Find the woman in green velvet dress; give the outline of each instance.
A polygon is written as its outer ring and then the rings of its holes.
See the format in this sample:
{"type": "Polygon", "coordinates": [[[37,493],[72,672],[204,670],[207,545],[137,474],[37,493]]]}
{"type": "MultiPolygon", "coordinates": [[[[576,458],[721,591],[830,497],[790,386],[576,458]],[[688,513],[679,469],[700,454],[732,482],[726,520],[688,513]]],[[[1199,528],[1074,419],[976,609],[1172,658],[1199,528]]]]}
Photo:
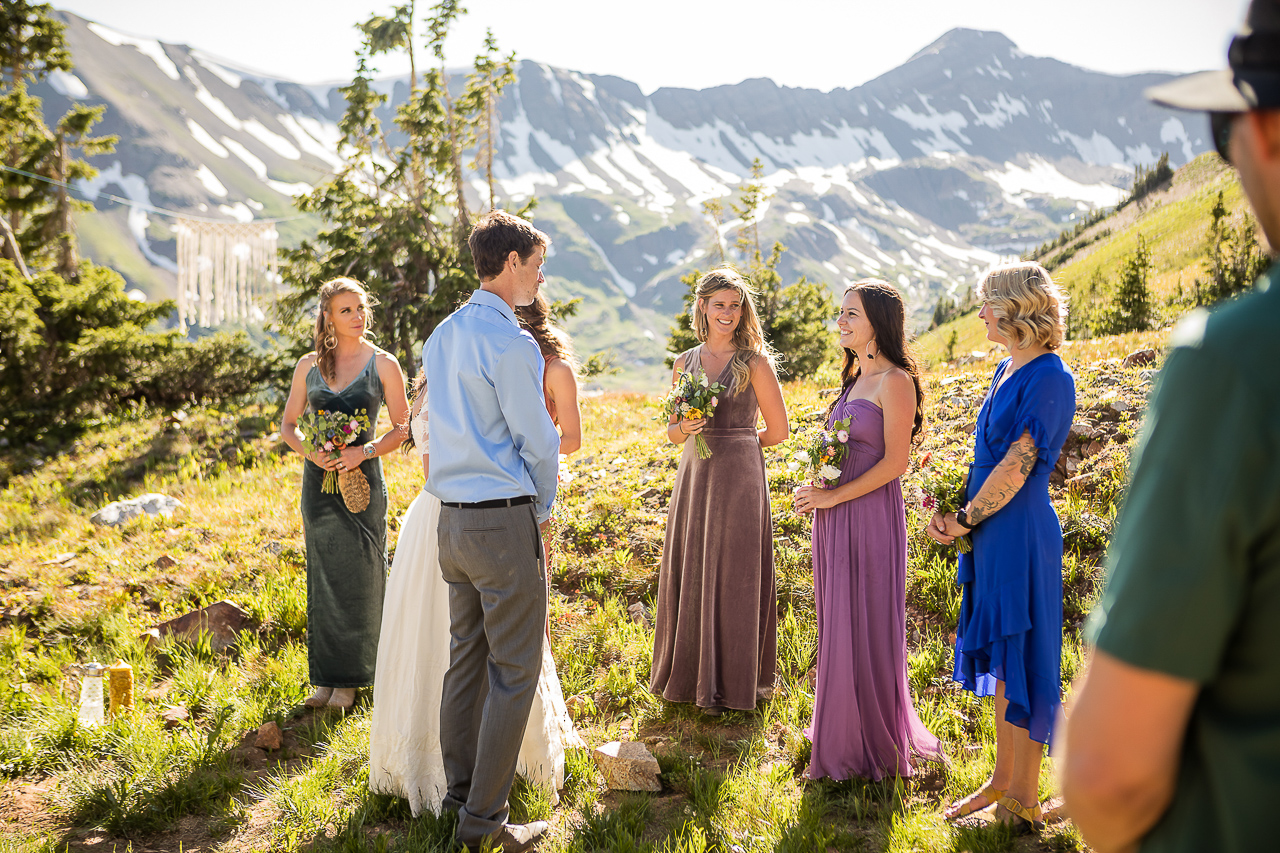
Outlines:
{"type": "Polygon", "coordinates": [[[387,568],[387,495],[379,457],[397,448],[407,436],[408,410],[403,376],[396,358],[367,340],[371,297],[356,280],[340,277],[321,286],[314,351],[298,360],[282,422],[282,437],[290,447],[304,457],[301,506],[307,554],[309,678],[316,690],[304,703],[311,707],[350,708],[354,702],[356,689],[373,683],[387,568]],[[339,411],[351,414],[364,409],[371,429],[355,437],[337,460],[322,452],[305,453],[297,421],[307,411],[339,411]],[[360,513],[348,510],[341,493],[327,494],[320,489],[326,471],[341,472],[360,468],[369,483],[369,503],[360,513]],[[381,404],[385,399],[393,427],[374,441],[381,404]]]}

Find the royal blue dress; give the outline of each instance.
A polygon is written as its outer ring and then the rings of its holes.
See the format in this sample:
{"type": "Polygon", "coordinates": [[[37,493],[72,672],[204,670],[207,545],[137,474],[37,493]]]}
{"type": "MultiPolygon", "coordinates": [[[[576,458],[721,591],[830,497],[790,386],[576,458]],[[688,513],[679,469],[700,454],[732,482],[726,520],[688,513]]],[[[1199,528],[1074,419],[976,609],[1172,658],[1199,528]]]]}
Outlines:
{"type": "Polygon", "coordinates": [[[1062,641],[1062,531],[1048,494],[1048,481],[1070,429],[1075,411],[1075,383],[1071,372],[1055,353],[1047,353],[1029,361],[996,390],[1011,361],[1007,357],[997,368],[976,422],[974,459],[966,497],[971,500],[1014,442],[1028,431],[1038,451],[1038,459],[1022,487],[1007,504],[972,531],[973,551],[959,556],[958,581],[964,593],[956,635],[954,680],[979,696],[994,696],[997,680],[1004,682],[1008,708],[1005,720],[1029,731],[1031,739],[1048,744],[1061,699],[1060,668],[1062,641]]]}

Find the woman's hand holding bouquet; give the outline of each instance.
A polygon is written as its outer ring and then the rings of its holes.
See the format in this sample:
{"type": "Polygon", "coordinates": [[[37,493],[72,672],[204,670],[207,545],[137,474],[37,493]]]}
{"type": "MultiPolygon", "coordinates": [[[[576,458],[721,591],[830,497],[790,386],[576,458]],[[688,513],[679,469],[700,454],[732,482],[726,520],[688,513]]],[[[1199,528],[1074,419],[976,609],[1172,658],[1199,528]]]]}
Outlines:
{"type": "MultiPolygon", "coordinates": [[[[320,410],[303,415],[298,421],[298,428],[302,436],[302,444],[308,455],[319,453],[323,460],[334,462],[343,459],[344,453],[357,437],[369,429],[369,421],[366,410],[361,409],[352,414],[320,410]]],[[[328,494],[341,492],[349,510],[359,512],[367,508],[370,495],[368,481],[359,467],[345,467],[341,474],[327,465],[321,491],[328,494]]]]}
{"type": "MultiPolygon", "coordinates": [[[[948,457],[939,459],[927,452],[921,462],[920,505],[923,510],[934,513],[935,517],[957,512],[966,504],[967,467],[948,457]]],[[[968,535],[955,537],[953,544],[959,553],[969,553],[972,549],[972,543],[968,535]]]]}
{"type": "MultiPolygon", "coordinates": [[[[710,382],[704,371],[699,369],[693,372],[683,372],[679,374],[673,387],[659,404],[663,414],[657,419],[669,421],[674,415],[678,422],[697,421],[710,418],[719,402],[717,397],[726,390],[719,382],[710,382]]],[[[705,459],[713,455],[700,431],[695,436],[695,447],[699,458],[705,459]]]]}
{"type": "Polygon", "coordinates": [[[832,423],[830,428],[810,431],[800,434],[791,442],[792,452],[787,466],[790,471],[806,470],[810,481],[809,485],[797,487],[795,491],[795,510],[803,514],[818,508],[827,508],[828,504],[817,492],[826,491],[838,485],[841,474],[841,464],[848,453],[849,428],[852,421],[852,417],[832,423]]]}

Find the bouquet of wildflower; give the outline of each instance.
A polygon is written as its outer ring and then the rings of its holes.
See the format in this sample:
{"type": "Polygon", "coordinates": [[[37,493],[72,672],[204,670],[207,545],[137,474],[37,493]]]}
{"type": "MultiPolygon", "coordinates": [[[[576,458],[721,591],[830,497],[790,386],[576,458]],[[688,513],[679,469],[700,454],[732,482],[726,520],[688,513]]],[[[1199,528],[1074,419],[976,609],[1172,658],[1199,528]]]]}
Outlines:
{"type": "MultiPolygon", "coordinates": [[[[298,427],[302,435],[302,444],[307,453],[322,451],[328,454],[330,459],[338,459],[345,448],[360,434],[369,428],[369,421],[366,410],[360,409],[353,414],[321,410],[306,414],[298,420],[298,427]]],[[[339,492],[341,483],[337,472],[326,470],[322,485],[322,492],[330,494],[339,492]]],[[[353,491],[358,491],[358,480],[363,480],[366,493],[369,487],[362,471],[357,470],[342,473],[351,483],[353,491]]],[[[352,502],[348,500],[348,508],[352,508],[352,502]]],[[[344,501],[348,497],[344,489],[344,501]]]]}
{"type": "MultiPolygon", "coordinates": [[[[718,382],[710,382],[705,372],[700,369],[693,372],[683,372],[678,375],[674,387],[659,403],[663,414],[657,419],[669,421],[672,415],[677,415],[680,420],[694,420],[711,417],[718,403],[718,395],[725,391],[725,387],[718,382]]],[[[694,437],[697,454],[702,459],[709,458],[712,454],[703,436],[699,434],[694,437]]]]}
{"type": "MultiPolygon", "coordinates": [[[[921,462],[920,506],[927,513],[939,512],[944,514],[956,512],[964,506],[967,483],[967,468],[950,457],[935,459],[931,453],[926,453],[921,462]]],[[[968,553],[973,549],[969,535],[956,537],[954,544],[959,553],[968,553]]]]}
{"type": "Polygon", "coordinates": [[[805,466],[813,483],[823,488],[832,488],[838,483],[841,473],[841,464],[847,455],[850,425],[853,420],[852,416],[843,420],[835,421],[830,427],[800,434],[792,442],[793,452],[787,466],[789,470],[795,471],[805,466]]]}

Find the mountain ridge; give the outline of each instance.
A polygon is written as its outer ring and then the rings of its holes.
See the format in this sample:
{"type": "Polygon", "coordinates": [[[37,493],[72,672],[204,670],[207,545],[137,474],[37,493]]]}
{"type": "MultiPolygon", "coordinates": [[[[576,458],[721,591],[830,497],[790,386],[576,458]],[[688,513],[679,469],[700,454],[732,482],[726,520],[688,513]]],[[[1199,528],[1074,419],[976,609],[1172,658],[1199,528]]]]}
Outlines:
{"type": "MultiPolygon", "coordinates": [[[[761,240],[788,245],[781,269],[784,277],[826,281],[833,289],[870,274],[901,286],[918,318],[925,315],[938,295],[953,291],[1003,255],[1019,252],[1056,234],[1073,216],[1121,200],[1134,167],[1168,150],[1176,166],[1208,147],[1205,133],[1142,99],[1142,89],[1172,74],[1107,75],[1024,53],[1001,33],[957,28],[932,41],[903,64],[857,87],[828,90],[785,87],[763,77],[702,90],[662,87],[646,96],[634,82],[522,61],[503,101],[495,173],[504,204],[539,197],[538,222],[555,240],[548,270],[553,296],[583,296],[583,310],[570,327],[584,352],[613,346],[633,372],[657,375],[669,318],[681,309],[680,275],[709,262],[716,239],[732,243],[733,221],[714,234],[700,207],[708,199],[733,199],[758,157],[770,196],[762,208],[761,240]]],[[[344,106],[337,85],[305,84],[265,76],[195,48],[136,37],[63,13],[76,70],[38,86],[51,115],[77,100],[109,106],[102,130],[122,137],[116,153],[93,160],[104,173],[85,189],[119,191],[136,202],[131,212],[102,212],[111,225],[93,231],[131,241],[153,275],[130,283],[156,298],[173,294],[173,237],[161,218],[141,210],[144,203],[193,215],[287,219],[278,226],[285,244],[315,232],[315,220],[293,219],[292,195],[308,191],[339,165],[336,124],[344,106]]],[[[391,99],[383,120],[408,93],[406,78],[378,80],[391,99]]],[[[472,178],[473,204],[488,196],[477,175],[472,178]]]]}

